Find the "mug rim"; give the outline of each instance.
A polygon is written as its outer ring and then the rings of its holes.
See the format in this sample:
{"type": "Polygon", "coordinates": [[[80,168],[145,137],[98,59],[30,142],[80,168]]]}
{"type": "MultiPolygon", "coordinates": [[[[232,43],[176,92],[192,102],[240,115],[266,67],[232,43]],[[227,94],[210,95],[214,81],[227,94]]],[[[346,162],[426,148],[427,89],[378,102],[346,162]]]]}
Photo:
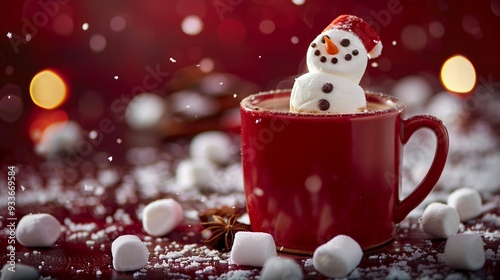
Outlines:
{"type": "Polygon", "coordinates": [[[398,113],[404,111],[406,107],[405,103],[401,100],[393,96],[378,92],[370,91],[365,91],[365,94],[367,101],[378,101],[383,100],[385,104],[389,104],[389,108],[364,112],[344,113],[324,113],[322,114],[306,112],[295,112],[271,109],[264,108],[258,105],[258,103],[274,95],[285,95],[291,93],[291,89],[280,89],[276,90],[264,91],[254,94],[252,94],[244,98],[240,103],[240,108],[243,110],[258,113],[271,113],[276,115],[300,117],[344,117],[355,118],[382,115],[393,113],[398,113]]]}

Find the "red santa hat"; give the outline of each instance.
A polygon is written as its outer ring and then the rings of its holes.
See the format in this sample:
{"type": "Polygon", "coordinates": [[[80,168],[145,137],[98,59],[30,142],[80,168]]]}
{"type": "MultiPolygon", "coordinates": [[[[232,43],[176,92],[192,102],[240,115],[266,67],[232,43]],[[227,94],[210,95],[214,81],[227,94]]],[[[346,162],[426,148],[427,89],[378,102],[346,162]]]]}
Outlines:
{"type": "Polygon", "coordinates": [[[361,40],[363,44],[366,49],[369,58],[374,58],[378,57],[381,53],[382,49],[382,44],[378,35],[374,29],[366,22],[362,19],[356,16],[352,15],[341,15],[332,21],[323,31],[324,32],[334,29],[344,30],[345,31],[350,32],[357,36],[361,40]]]}

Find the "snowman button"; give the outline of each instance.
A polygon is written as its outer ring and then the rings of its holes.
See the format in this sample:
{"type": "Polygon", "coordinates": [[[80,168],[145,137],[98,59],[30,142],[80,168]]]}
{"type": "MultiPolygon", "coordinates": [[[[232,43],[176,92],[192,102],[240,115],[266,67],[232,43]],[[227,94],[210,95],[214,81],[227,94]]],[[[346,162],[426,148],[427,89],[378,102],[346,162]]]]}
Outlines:
{"type": "Polygon", "coordinates": [[[332,92],[333,88],[333,85],[330,83],[329,82],[325,83],[322,87],[322,91],[325,93],[328,93],[332,92]]]}
{"type": "Polygon", "coordinates": [[[322,111],[325,111],[329,109],[330,105],[330,104],[327,100],[323,99],[320,99],[317,104],[319,109],[322,111]]]}

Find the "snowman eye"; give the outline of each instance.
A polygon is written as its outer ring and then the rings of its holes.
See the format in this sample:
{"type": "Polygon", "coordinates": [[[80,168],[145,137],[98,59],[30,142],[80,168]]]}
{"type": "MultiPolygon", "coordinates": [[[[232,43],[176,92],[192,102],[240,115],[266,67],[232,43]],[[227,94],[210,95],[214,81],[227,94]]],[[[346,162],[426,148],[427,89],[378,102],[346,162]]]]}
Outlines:
{"type": "Polygon", "coordinates": [[[342,39],[340,43],[342,45],[340,46],[346,47],[350,45],[350,40],[346,38],[345,38],[343,39],[342,39]]]}
{"type": "Polygon", "coordinates": [[[326,38],[330,39],[330,36],[326,35],[324,35],[321,40],[322,43],[325,43],[325,41],[324,37],[328,37],[326,38]]]}

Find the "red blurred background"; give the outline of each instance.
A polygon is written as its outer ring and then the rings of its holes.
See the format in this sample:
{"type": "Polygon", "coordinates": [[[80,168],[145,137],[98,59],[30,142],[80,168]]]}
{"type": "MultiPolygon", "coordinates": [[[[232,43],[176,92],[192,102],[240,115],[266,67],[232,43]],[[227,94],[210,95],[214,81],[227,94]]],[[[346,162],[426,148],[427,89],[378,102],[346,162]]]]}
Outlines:
{"type": "Polygon", "coordinates": [[[110,118],[117,128],[99,149],[111,149],[126,127],[112,106],[118,100],[127,101],[138,93],[137,86],[144,85],[147,76],[148,90],[166,96],[199,77],[195,73],[206,61],[213,63],[213,72],[231,73],[255,85],[261,90],[290,87],[294,77],[303,72],[305,52],[311,40],[338,15],[346,13],[360,16],[373,25],[379,33],[384,45],[382,56],[376,59],[377,67],[369,66],[362,82],[362,87],[388,91],[399,78],[415,74],[425,77],[436,92],[444,89],[439,81],[439,71],[445,60],[457,53],[467,57],[475,67],[477,76],[491,82],[499,81],[500,69],[496,64],[496,53],[500,48],[500,0],[472,1],[431,0],[425,1],[397,0],[364,1],[290,0],[188,0],[110,1],[28,0],[24,1],[1,1],[0,11],[0,111],[18,110],[11,119],[0,119],[0,147],[1,161],[11,164],[35,161],[29,129],[35,120],[54,112],[36,106],[30,98],[29,85],[35,75],[45,69],[51,68],[64,79],[68,88],[68,98],[56,109],[66,113],[68,119],[77,121],[85,130],[96,129],[103,118],[110,118]],[[185,18],[194,19],[201,29],[181,29],[185,18]],[[17,96],[21,103],[13,107],[7,102],[6,96],[17,96]]]}

